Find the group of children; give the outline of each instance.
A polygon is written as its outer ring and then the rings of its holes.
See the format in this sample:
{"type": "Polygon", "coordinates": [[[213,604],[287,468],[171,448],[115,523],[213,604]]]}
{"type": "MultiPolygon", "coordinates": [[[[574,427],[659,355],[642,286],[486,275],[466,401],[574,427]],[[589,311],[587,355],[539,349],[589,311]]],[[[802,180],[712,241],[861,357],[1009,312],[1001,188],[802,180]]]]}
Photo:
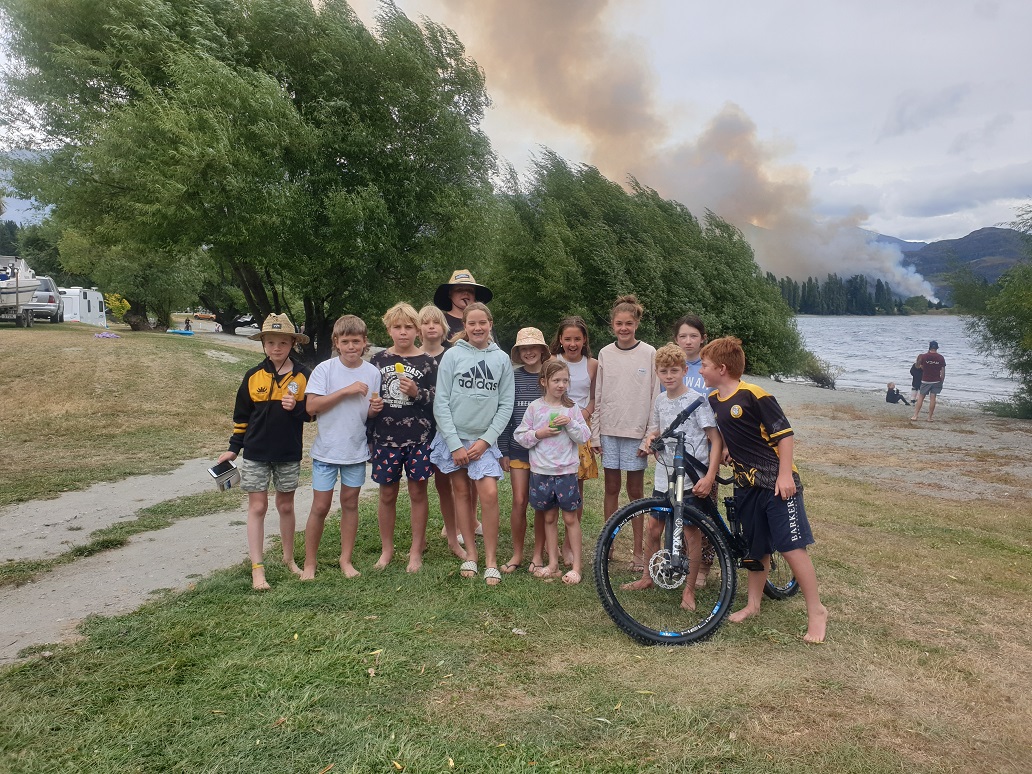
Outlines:
{"type": "MultiPolygon", "coordinates": [[[[478,577],[477,503],[481,512],[486,584],[495,585],[523,565],[528,506],[533,509],[533,548],[528,570],[539,578],[578,584],[582,579],[581,532],[584,481],[597,476],[597,458],[603,467],[605,517],[617,510],[622,484],[631,500],[642,498],[649,444],[690,401],[704,395],[709,400],[685,422],[693,454],[708,468],[691,492],[700,505],[711,508],[720,461],[729,461],[735,470],[735,497],[755,557],[768,567],[771,550],[781,551],[800,582],[809,613],[808,642],[823,641],[827,616],[806,547],[813,540],[802,505],[801,486],[792,463],[792,430],[772,395],[741,381],[745,356],[737,338],[707,342],[702,320],[690,315],[676,322],[673,342],[658,350],[635,337],[644,310],[633,295],[618,298],[609,317],[615,340],[592,358],[587,325],[580,317],[563,318],[550,345],[537,328],[522,328],[509,354],[494,342],[488,291],[468,277],[439,288],[435,301],[418,312],[406,302],[394,305],[382,318],[393,345],[366,361],[366,324],[351,314],[336,320],[331,338],[336,355],[310,371],[290,355],[295,344],[308,342],[283,315],[271,315],[254,338],[262,340],[267,359],[246,374],[237,396],[232,439],[220,462],[240,455],[242,488],[248,491],[248,541],[254,589],[268,589],[261,557],[268,486],[275,486],[285,564],[304,580],[314,578],[318,547],[339,475],[341,513],[341,570],[348,578],[358,576],[352,557],[357,532],[358,497],[370,459],[373,481],[379,485],[378,523],[383,550],[374,567],[383,569],[392,561],[397,497],[404,470],[411,506],[411,542],[407,571],[419,571],[426,546],[429,479],[434,478],[450,549],[461,558],[460,575],[478,577]],[[295,565],[293,493],[299,482],[303,423],[313,416],[319,424],[311,450],[313,502],[306,527],[304,567],[295,565]],[[498,565],[499,508],[498,482],[508,471],[513,494],[510,518],[513,554],[506,564],[498,565]],[[461,313],[461,328],[439,308],[461,313]],[[567,535],[560,546],[558,526],[560,512],[567,535]],[[451,306],[441,289],[452,290],[451,306]]],[[[643,524],[634,523],[634,569],[643,575],[627,587],[642,590],[652,584],[645,562],[659,544],[664,523],[643,524]]],[[[682,595],[682,606],[694,610],[696,585],[705,583],[706,549],[697,529],[685,533],[692,571],[682,595]]],[[[730,618],[740,621],[758,613],[766,573],[752,572],[746,606],[730,618]]],[[[655,489],[666,492],[665,467],[658,465],[655,489]]]]}

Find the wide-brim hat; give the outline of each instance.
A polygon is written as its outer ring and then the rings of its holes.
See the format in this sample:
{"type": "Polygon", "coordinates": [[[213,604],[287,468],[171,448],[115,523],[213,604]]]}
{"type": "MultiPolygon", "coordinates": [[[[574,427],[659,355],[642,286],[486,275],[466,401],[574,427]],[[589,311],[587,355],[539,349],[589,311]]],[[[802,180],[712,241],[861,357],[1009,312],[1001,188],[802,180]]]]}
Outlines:
{"type": "Polygon", "coordinates": [[[510,352],[510,357],[513,363],[521,365],[522,361],[519,357],[518,350],[520,347],[531,346],[541,346],[545,351],[542,357],[542,361],[547,359],[551,353],[542,333],[539,329],[532,327],[526,327],[518,330],[516,341],[510,352]]]}
{"type": "Polygon", "coordinates": [[[302,333],[297,333],[294,326],[286,314],[272,314],[267,317],[263,323],[261,331],[248,337],[250,340],[262,340],[265,335],[272,334],[283,334],[292,336],[294,339],[294,343],[307,344],[311,340],[308,336],[302,333]]]}
{"type": "Polygon", "coordinates": [[[434,295],[434,305],[446,312],[452,308],[450,294],[452,287],[457,286],[467,287],[473,290],[476,301],[486,304],[490,302],[493,296],[492,292],[485,286],[477,284],[471,273],[467,268],[453,271],[448,282],[440,285],[434,295]]]}

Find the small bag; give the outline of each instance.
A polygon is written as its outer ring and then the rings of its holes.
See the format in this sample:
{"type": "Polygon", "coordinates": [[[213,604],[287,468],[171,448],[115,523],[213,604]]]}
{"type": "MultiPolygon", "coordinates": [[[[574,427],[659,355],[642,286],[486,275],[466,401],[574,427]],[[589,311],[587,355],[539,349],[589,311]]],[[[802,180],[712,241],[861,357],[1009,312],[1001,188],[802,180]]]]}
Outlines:
{"type": "Polygon", "coordinates": [[[578,480],[588,480],[598,478],[599,474],[596,458],[594,453],[589,443],[585,443],[578,446],[579,463],[578,480]]]}

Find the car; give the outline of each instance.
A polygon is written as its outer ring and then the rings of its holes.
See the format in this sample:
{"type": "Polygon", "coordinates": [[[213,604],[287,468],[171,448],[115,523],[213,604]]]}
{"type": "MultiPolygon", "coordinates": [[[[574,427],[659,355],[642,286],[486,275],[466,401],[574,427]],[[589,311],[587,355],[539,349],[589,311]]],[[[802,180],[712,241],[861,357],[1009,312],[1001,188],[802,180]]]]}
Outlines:
{"type": "Polygon", "coordinates": [[[215,316],[213,313],[205,312],[198,312],[193,315],[194,319],[199,320],[215,320],[215,316]]]}
{"type": "Polygon", "coordinates": [[[52,278],[45,276],[36,276],[40,283],[35,293],[32,302],[23,305],[23,309],[31,310],[33,318],[46,318],[52,323],[59,323],[64,321],[64,315],[62,298],[57,286],[52,278]]]}

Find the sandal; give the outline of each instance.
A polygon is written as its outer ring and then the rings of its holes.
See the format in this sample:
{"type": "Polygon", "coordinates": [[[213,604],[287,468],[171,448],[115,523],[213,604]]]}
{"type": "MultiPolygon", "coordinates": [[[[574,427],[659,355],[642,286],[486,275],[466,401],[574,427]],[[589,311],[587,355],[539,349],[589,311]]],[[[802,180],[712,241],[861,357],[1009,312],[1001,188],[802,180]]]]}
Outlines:
{"type": "Polygon", "coordinates": [[[533,574],[535,578],[543,580],[551,580],[559,576],[559,570],[554,571],[550,570],[547,565],[537,567],[533,574]]]}
{"type": "Polygon", "coordinates": [[[577,572],[573,570],[569,570],[567,573],[562,576],[562,579],[565,584],[571,585],[575,585],[581,583],[581,575],[577,572]]]}
{"type": "Polygon", "coordinates": [[[466,560],[461,564],[459,569],[461,577],[466,578],[471,578],[476,577],[479,573],[478,566],[476,562],[472,560],[466,560]]]}
{"type": "Polygon", "coordinates": [[[488,586],[496,586],[501,583],[502,577],[498,569],[493,567],[487,567],[484,572],[484,579],[488,586]]]}
{"type": "Polygon", "coordinates": [[[520,568],[521,565],[518,563],[511,563],[509,564],[505,564],[500,568],[503,573],[509,574],[513,573],[520,568]]]}

